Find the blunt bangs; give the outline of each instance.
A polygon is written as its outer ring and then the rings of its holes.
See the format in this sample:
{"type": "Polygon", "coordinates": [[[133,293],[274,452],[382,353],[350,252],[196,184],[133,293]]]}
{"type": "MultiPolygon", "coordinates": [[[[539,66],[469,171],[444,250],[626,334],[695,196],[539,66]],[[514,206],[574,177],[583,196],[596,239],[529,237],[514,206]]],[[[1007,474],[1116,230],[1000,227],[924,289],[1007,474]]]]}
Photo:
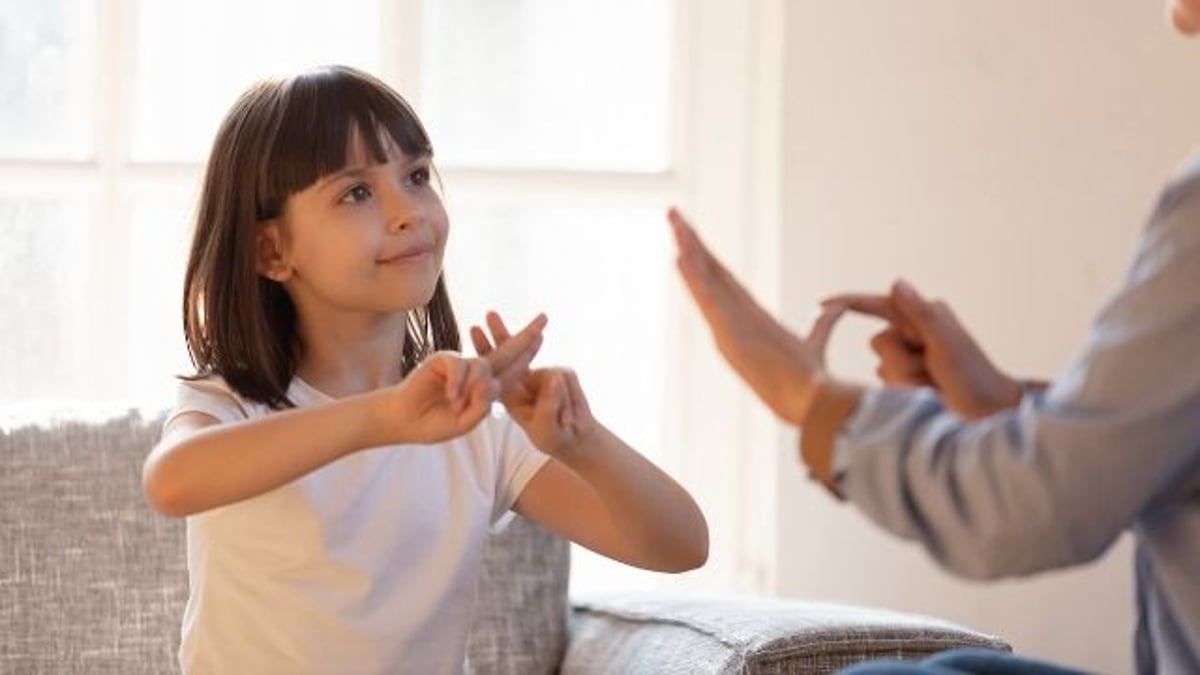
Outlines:
{"type": "Polygon", "coordinates": [[[345,168],[356,143],[361,143],[373,162],[387,162],[387,138],[410,158],[432,156],[432,147],[424,127],[408,104],[377,79],[364,73],[344,67],[329,67],[306,72],[283,83],[279,93],[278,128],[258,168],[255,201],[258,221],[280,217],[288,197],[312,185],[322,178],[345,168]]]}

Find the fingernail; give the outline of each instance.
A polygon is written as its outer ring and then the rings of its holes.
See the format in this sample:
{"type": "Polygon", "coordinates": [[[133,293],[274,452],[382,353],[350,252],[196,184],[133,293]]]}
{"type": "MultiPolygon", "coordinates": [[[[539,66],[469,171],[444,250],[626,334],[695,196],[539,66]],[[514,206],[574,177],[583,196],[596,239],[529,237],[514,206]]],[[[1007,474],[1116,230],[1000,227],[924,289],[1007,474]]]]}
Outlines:
{"type": "Polygon", "coordinates": [[[916,299],[917,295],[914,287],[908,282],[905,280],[901,279],[896,282],[896,287],[897,293],[906,299],[913,300],[911,299],[916,299]]]}

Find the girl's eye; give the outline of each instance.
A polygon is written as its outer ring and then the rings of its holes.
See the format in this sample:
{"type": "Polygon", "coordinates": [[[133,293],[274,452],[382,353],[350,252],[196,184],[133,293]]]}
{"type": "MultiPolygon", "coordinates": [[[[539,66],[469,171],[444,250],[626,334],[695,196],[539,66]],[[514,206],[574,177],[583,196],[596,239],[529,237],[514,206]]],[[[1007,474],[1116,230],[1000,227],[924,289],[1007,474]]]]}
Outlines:
{"type": "Polygon", "coordinates": [[[340,200],[341,203],[360,203],[369,199],[372,195],[370,188],[364,184],[356,184],[346,191],[340,200]]]}
{"type": "Polygon", "coordinates": [[[430,177],[430,169],[427,167],[423,167],[416,169],[410,174],[409,179],[414,186],[423,186],[429,183],[430,177]]]}

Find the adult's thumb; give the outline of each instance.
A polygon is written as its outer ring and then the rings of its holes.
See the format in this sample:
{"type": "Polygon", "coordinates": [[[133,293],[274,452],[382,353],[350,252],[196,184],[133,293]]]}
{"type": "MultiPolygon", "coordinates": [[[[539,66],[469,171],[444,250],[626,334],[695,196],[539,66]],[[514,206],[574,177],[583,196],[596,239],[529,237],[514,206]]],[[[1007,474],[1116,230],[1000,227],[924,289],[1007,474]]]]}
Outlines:
{"type": "Polygon", "coordinates": [[[931,332],[934,315],[931,304],[922,297],[915,287],[905,280],[898,280],[893,286],[891,295],[893,304],[902,321],[902,331],[908,333],[905,338],[924,340],[931,332]]]}

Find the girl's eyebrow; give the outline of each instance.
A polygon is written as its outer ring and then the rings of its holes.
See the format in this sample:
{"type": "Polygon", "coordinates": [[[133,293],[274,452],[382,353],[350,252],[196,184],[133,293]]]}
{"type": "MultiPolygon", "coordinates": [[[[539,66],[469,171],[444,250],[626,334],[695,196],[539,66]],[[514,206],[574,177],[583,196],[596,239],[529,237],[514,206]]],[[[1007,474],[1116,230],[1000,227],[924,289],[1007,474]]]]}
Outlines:
{"type": "Polygon", "coordinates": [[[328,188],[339,180],[348,178],[353,179],[360,179],[376,165],[359,166],[346,168],[328,175],[318,181],[317,190],[322,191],[328,188]]]}
{"type": "MultiPolygon", "coordinates": [[[[317,190],[322,191],[327,189],[336,182],[342,179],[360,179],[372,171],[392,162],[376,163],[345,168],[328,175],[318,181],[317,190]]],[[[411,166],[429,160],[432,154],[423,153],[415,156],[402,155],[400,160],[393,160],[405,166],[411,166]]]]}

